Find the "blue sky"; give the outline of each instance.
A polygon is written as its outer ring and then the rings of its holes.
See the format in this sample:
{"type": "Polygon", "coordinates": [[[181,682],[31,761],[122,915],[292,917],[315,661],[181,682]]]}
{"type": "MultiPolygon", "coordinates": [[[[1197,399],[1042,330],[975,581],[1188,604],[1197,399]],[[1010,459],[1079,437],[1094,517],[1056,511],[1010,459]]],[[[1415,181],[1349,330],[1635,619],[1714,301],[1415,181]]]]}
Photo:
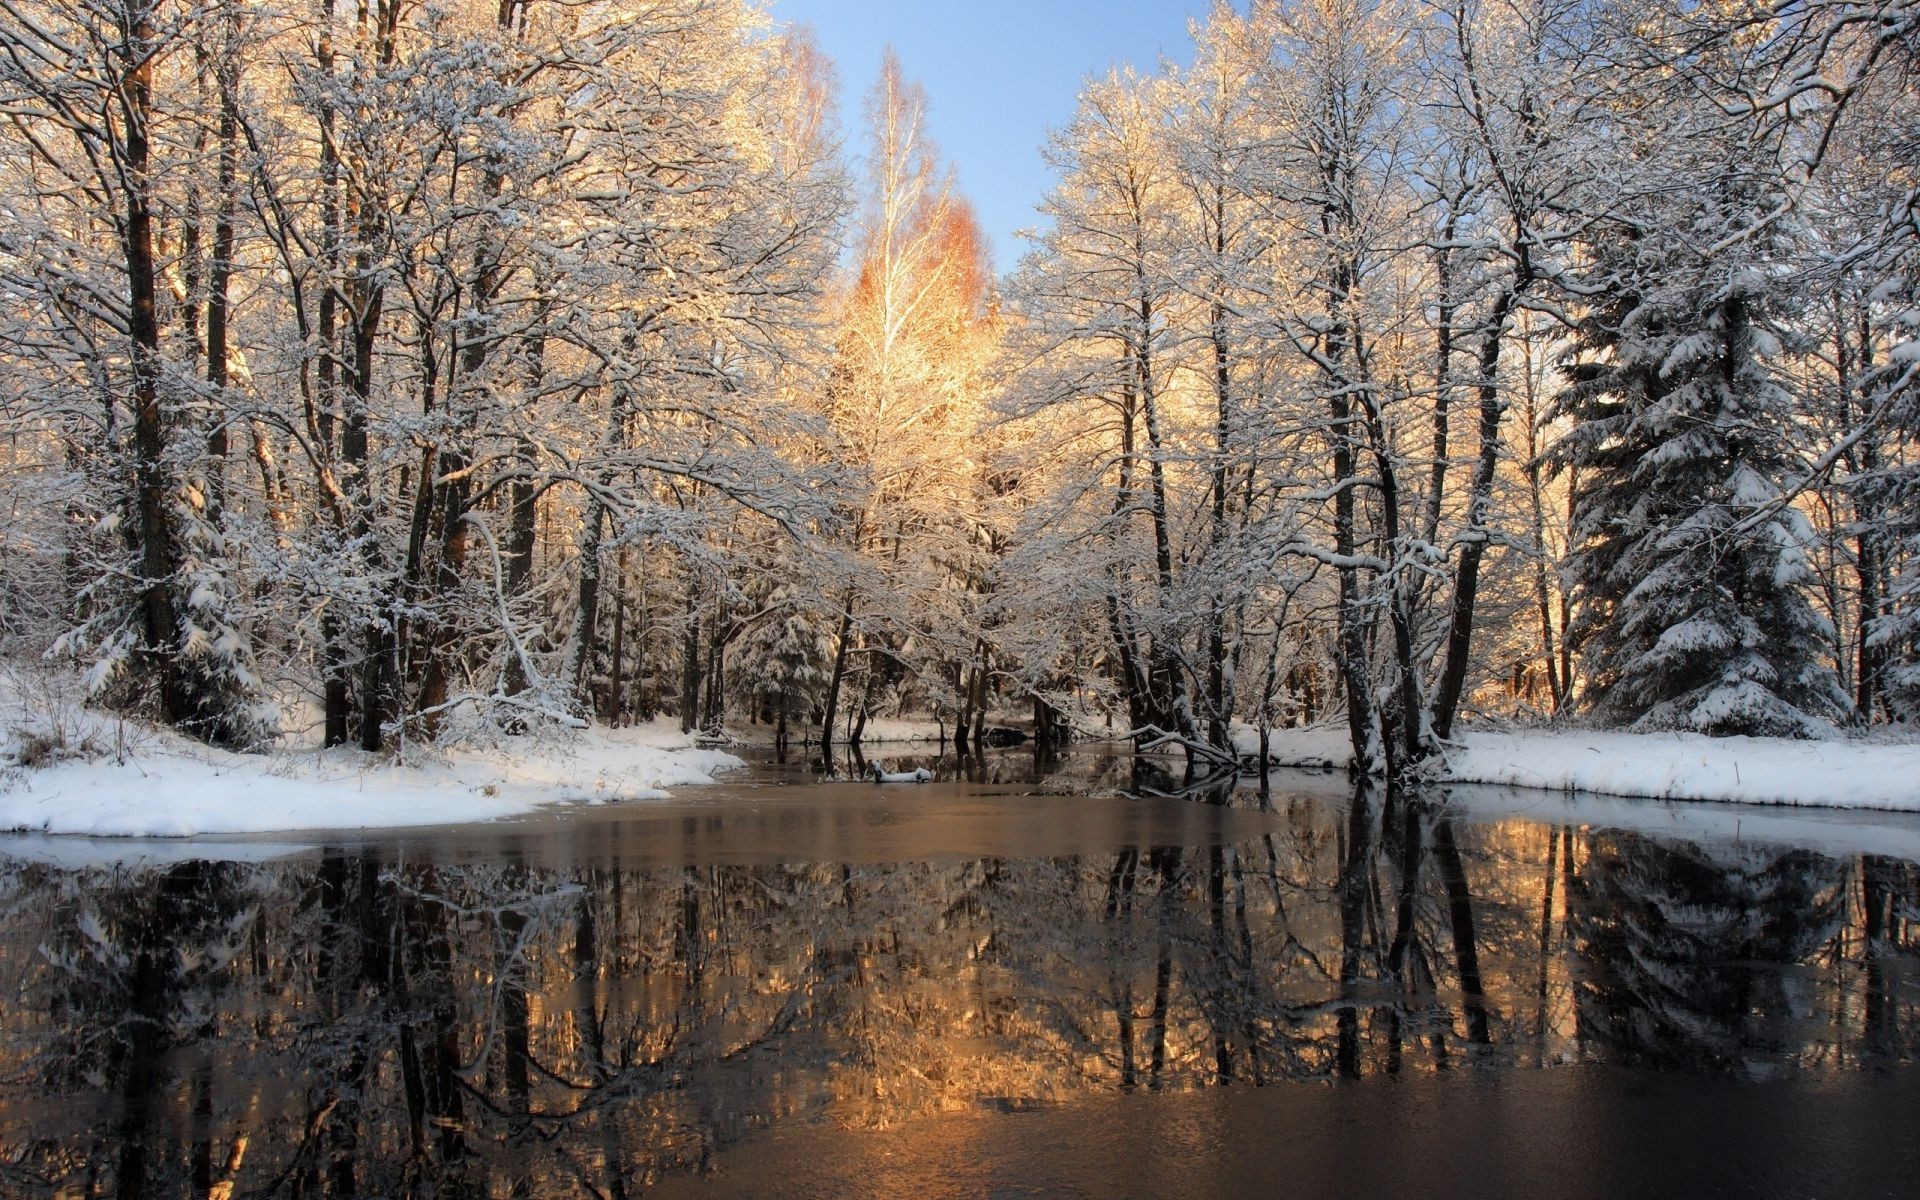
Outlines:
{"type": "Polygon", "coordinates": [[[1039,151],[1047,132],[1070,119],[1082,80],[1122,61],[1150,71],[1164,54],[1184,64],[1191,59],[1187,22],[1207,11],[1203,0],[775,0],[771,15],[776,22],[810,25],[839,70],[842,128],[852,152],[864,150],[859,111],[888,43],[898,51],[906,76],[919,82],[929,95],[929,132],[947,160],[956,166],[961,189],[974,204],[999,270],[1010,270],[1025,248],[1013,231],[1039,223],[1033,207],[1053,182],[1039,151]]]}

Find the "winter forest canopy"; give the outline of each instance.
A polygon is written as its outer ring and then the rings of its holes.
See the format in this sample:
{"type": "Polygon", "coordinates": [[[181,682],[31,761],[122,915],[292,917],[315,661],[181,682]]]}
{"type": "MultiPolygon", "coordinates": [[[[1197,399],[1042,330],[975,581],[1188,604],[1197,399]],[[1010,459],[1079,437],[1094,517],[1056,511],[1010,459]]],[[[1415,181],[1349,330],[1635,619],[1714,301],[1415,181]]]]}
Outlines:
{"type": "Polygon", "coordinates": [[[1811,736],[1920,711],[1920,2],[1273,0],[1218,6],[1194,31],[1193,65],[1096,77],[1046,151],[1058,177],[1016,271],[996,279],[923,97],[891,60],[853,130],[831,119],[831,69],[803,32],[740,0],[360,0],[0,0],[0,650],[76,663],[97,702],[242,749],[284,739],[364,746],[675,714],[687,730],[750,720],[842,741],[876,715],[932,714],[964,739],[1003,710],[1224,754],[1232,726],[1343,720],[1365,763],[1412,765],[1474,715],[1576,715],[1628,728],[1811,736]]]}

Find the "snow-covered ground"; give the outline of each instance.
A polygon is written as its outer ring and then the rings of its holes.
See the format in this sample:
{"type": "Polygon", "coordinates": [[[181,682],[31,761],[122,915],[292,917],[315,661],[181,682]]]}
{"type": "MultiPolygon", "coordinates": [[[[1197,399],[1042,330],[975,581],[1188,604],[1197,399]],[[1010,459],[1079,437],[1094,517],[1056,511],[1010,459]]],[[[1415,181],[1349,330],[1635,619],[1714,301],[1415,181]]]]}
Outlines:
{"type": "MultiPolygon", "coordinates": [[[[1681,733],[1651,734],[1588,731],[1545,730],[1514,732],[1468,731],[1446,755],[1445,778],[1449,781],[1658,799],[1725,801],[1758,804],[1920,811],[1920,745],[1837,739],[1822,741],[1739,737],[1717,738],[1681,733]]],[[[1272,731],[1269,752],[1276,765],[1345,768],[1351,757],[1344,726],[1272,731]]],[[[1243,753],[1257,753],[1257,732],[1237,728],[1235,744],[1243,753]]]]}
{"type": "MultiPolygon", "coordinates": [[[[869,718],[863,731],[862,746],[914,743],[938,743],[942,738],[942,725],[930,719],[876,716],[869,718]]],[[[774,727],[766,724],[734,725],[728,732],[741,744],[773,745],[774,727]]],[[[797,726],[790,727],[790,737],[797,743],[803,731],[797,726]]],[[[951,741],[953,730],[950,722],[945,728],[945,736],[951,741]]],[[[997,718],[989,718],[987,725],[1007,723],[997,718]]],[[[840,723],[843,734],[845,725],[840,723]]]]}
{"type": "MultiPolygon", "coordinates": [[[[1347,768],[1353,758],[1347,728],[1343,725],[1270,730],[1267,751],[1271,764],[1278,766],[1309,768],[1347,768]]],[[[1257,728],[1237,723],[1230,729],[1235,752],[1244,758],[1258,755],[1261,750],[1257,728]]]]}
{"type": "MultiPolygon", "coordinates": [[[[593,803],[663,798],[664,788],[712,783],[714,774],[745,764],[732,754],[697,747],[676,728],[661,724],[612,731],[598,729],[427,752],[408,764],[347,749],[243,755],[214,750],[162,732],[142,731],[122,750],[122,733],[88,713],[68,733],[86,741],[90,757],[60,758],[41,766],[0,768],[0,830],[119,836],[174,837],[297,830],[416,826],[487,820],[522,814],[555,802],[593,803]]],[[[13,745],[0,744],[0,763],[18,758],[18,733],[8,733],[13,745]]]]}
{"type": "Polygon", "coordinates": [[[1464,747],[1448,754],[1448,773],[1454,780],[1667,799],[1730,800],[1756,804],[1920,810],[1920,746],[1843,740],[1811,741],[1744,737],[1712,738],[1696,734],[1593,733],[1480,733],[1467,735],[1464,747]]]}

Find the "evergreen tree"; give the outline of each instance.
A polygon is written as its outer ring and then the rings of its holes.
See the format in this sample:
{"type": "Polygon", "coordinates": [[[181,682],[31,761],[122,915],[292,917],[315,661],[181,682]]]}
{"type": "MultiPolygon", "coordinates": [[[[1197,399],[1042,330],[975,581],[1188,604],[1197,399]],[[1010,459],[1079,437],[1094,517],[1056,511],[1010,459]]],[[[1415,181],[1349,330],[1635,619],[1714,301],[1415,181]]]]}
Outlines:
{"type": "Polygon", "coordinates": [[[1831,631],[1807,599],[1806,520],[1780,498],[1791,464],[1792,398],[1776,381],[1768,359],[1779,352],[1784,290],[1775,260],[1781,235],[1754,231],[1778,198],[1760,176],[1725,158],[1698,186],[1665,189],[1608,227],[1593,247],[1595,273],[1607,296],[1578,328],[1568,388],[1553,412],[1574,425],[1548,452],[1554,469],[1570,473],[1574,539],[1565,568],[1577,608],[1572,635],[1583,654],[1587,700],[1596,712],[1639,730],[1684,729],[1714,734],[1821,736],[1848,705],[1824,657],[1831,631]]]}
{"type": "Polygon", "coordinates": [[[812,713],[822,701],[830,676],[831,651],[827,621],[798,601],[795,588],[783,583],[774,586],[764,603],[771,616],[753,628],[743,640],[740,669],[734,683],[746,693],[750,704],[758,699],[776,724],[776,742],[784,748],[790,724],[797,722],[805,731],[812,713]]]}

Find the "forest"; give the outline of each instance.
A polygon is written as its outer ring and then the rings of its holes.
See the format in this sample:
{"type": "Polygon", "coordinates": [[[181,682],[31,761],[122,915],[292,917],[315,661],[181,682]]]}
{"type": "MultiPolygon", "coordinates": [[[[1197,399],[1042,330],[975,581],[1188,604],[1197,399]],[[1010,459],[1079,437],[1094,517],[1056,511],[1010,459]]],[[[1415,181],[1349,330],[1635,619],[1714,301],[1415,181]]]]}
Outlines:
{"type": "Polygon", "coordinates": [[[1093,77],[1045,150],[1057,178],[1011,271],[998,276],[910,65],[889,59],[851,130],[834,118],[834,69],[804,30],[747,0],[0,0],[0,656],[83,672],[91,702],[230,748],[354,744],[365,750],[675,716],[686,731],[765,722],[798,743],[859,742],[874,717],[929,716],[964,749],[1000,713],[1230,760],[1235,729],[1341,722],[1362,765],[1412,769],[1472,720],[1580,720],[1623,729],[1818,737],[1920,713],[1920,50],[1917,0],[1222,0],[1192,31],[1191,58],[1093,77]]]}

